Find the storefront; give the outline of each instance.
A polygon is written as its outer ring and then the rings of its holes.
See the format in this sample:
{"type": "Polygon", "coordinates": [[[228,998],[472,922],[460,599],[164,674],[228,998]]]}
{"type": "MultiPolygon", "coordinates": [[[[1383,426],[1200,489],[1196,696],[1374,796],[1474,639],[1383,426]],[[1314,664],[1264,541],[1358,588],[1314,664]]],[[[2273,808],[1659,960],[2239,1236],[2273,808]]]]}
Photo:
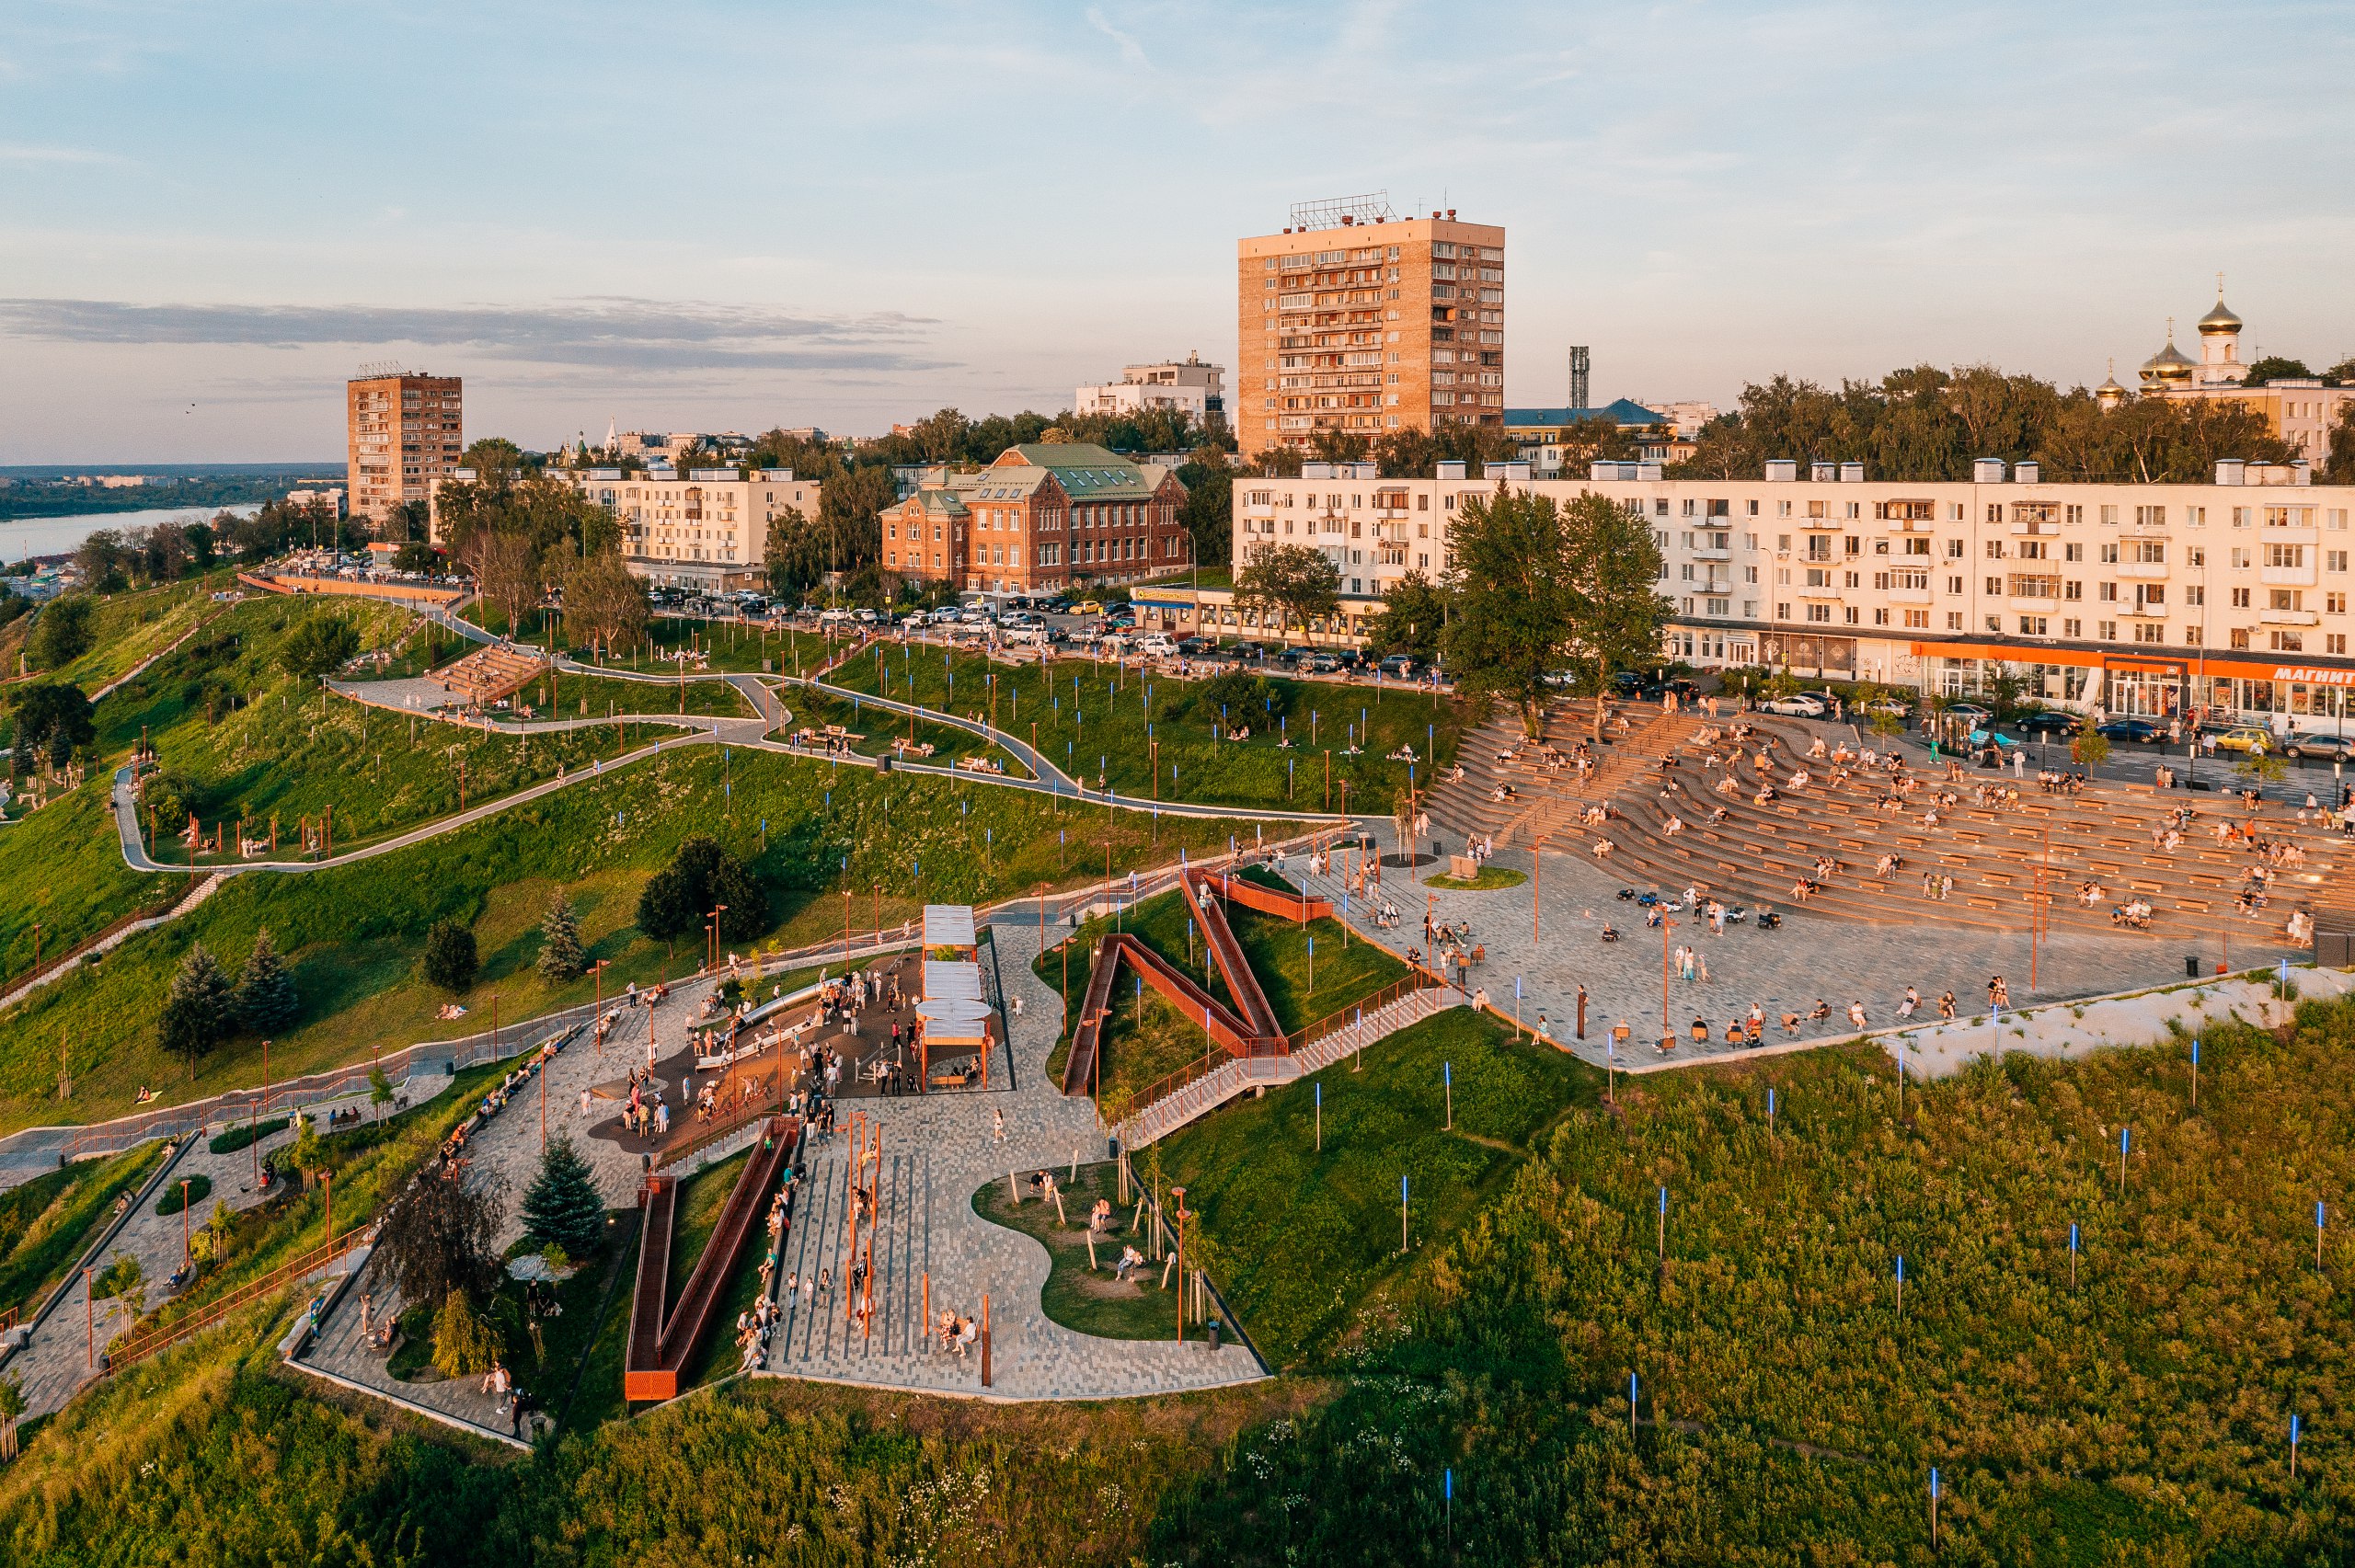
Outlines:
{"type": "Polygon", "coordinates": [[[1857,670],[1857,639],[1850,636],[1772,633],[1760,635],[1761,662],[1772,669],[1797,676],[1809,676],[1854,681],[1857,670]]]}

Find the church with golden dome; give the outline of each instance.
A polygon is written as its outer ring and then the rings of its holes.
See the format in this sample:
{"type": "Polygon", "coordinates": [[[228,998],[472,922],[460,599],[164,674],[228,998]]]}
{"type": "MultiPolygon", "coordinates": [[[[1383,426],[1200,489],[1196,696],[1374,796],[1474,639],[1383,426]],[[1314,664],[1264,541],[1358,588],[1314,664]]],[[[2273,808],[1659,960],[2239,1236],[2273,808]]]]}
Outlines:
{"type": "Polygon", "coordinates": [[[2273,431],[2318,467],[2327,457],[2331,430],[2348,406],[2355,404],[2355,387],[2330,387],[2317,378],[2274,378],[2260,385],[2248,384],[2249,365],[2241,356],[2239,340],[2246,323],[2224,303],[2220,274],[2218,298],[2213,307],[2194,325],[2200,345],[2196,361],[2177,345],[2174,320],[2169,318],[2165,343],[2140,366],[2134,392],[2120,384],[2113,370],[2094,393],[2103,408],[2116,408],[2135,396],[2225,400],[2250,405],[2265,417],[2273,431]]]}

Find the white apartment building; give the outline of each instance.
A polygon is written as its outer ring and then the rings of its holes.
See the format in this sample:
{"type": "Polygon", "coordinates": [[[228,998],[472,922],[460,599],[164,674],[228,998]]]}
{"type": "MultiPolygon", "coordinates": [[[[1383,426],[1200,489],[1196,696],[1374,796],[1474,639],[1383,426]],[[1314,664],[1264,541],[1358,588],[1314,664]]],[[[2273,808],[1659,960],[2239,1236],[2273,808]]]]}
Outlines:
{"type": "MultiPolygon", "coordinates": [[[[1867,480],[1861,465],[1772,464],[1763,481],[1666,480],[1656,464],[1596,464],[1589,479],[1525,480],[1525,466],[1507,464],[1507,484],[1565,502],[1591,490],[1648,519],[1666,562],[1660,589],[1674,606],[1663,654],[1702,667],[1765,664],[1809,679],[1857,680],[1961,694],[2006,669],[2051,703],[2158,717],[2205,706],[2230,716],[2336,728],[2350,716],[2355,487],[2312,486],[2309,468],[2220,464],[2212,484],[2044,484],[2033,465],[1985,462],[1967,484],[1867,480]]],[[[1498,479],[1466,479],[1453,464],[1436,480],[1381,480],[1371,464],[1306,464],[1299,479],[1238,476],[1235,483],[1235,565],[1262,544],[1304,544],[1326,551],[1342,574],[1342,613],[1319,634],[1360,635],[1388,588],[1411,570],[1437,578],[1448,567],[1448,526],[1466,499],[1494,493],[1498,479]]],[[[1257,625],[1226,594],[1204,594],[1203,630],[1257,625]]]]}
{"type": "Polygon", "coordinates": [[[1222,367],[1203,362],[1195,351],[1183,360],[1126,366],[1120,382],[1077,386],[1073,408],[1076,415],[1132,415],[1155,408],[1181,411],[1196,424],[1224,416],[1222,367]]]}
{"type": "Polygon", "coordinates": [[[820,483],[798,480],[790,470],[694,469],[684,475],[663,467],[632,475],[615,467],[552,472],[569,481],[584,496],[615,514],[623,526],[623,551],[628,569],[657,586],[721,590],[761,586],[768,523],[791,509],[814,518],[819,505],[820,483]]]}

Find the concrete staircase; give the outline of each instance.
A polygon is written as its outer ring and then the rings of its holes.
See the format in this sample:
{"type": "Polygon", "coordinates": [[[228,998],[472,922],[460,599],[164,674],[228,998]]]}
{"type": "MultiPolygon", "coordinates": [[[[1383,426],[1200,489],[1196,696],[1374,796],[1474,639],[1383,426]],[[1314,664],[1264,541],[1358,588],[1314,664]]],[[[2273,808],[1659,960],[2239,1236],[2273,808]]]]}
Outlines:
{"type": "MultiPolygon", "coordinates": [[[[1560,830],[1592,805],[1611,799],[1646,774],[1660,757],[1683,746],[1706,721],[1692,713],[1669,714],[1654,707],[1613,704],[1596,771],[1582,781],[1575,771],[1551,771],[1531,761],[1499,761],[1500,754],[1520,750],[1524,741],[1518,715],[1505,715],[1462,739],[1456,754],[1465,776],[1442,784],[1426,798],[1425,809],[1442,833],[1465,839],[1492,834],[1499,848],[1560,830]],[[1500,783],[1512,785],[1516,798],[1498,802],[1493,793],[1500,783]]],[[[1594,709],[1591,700],[1557,702],[1545,713],[1541,739],[1566,754],[1592,733],[1594,709]]]]}
{"type": "Polygon", "coordinates": [[[1460,990],[1436,986],[1412,992],[1296,1053],[1230,1059],[1125,1118],[1117,1128],[1123,1150],[1141,1149],[1249,1091],[1284,1083],[1310,1075],[1390,1035],[1466,1001],[1460,990]]]}

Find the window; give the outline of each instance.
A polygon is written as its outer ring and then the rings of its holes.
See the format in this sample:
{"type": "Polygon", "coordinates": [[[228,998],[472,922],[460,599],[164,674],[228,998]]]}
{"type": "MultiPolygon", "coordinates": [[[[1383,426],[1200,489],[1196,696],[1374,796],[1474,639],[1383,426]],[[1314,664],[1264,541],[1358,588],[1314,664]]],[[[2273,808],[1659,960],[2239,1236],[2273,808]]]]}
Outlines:
{"type": "Polygon", "coordinates": [[[2084,558],[2084,544],[2080,542],[2070,542],[2063,545],[2063,561],[2068,562],[2082,562],[2084,558]]]}
{"type": "Polygon", "coordinates": [[[2000,614],[1989,614],[1984,617],[1985,630],[1992,634],[2000,634],[2002,630],[2002,620],[2000,614]]]}
{"type": "Polygon", "coordinates": [[[1890,612],[1886,609],[1875,609],[1874,613],[1874,624],[1878,626],[1888,626],[1890,623],[1890,612]]]}
{"type": "Polygon", "coordinates": [[[2022,559],[2039,559],[2046,558],[2046,544],[2039,540],[2027,540],[2020,543],[2019,555],[2022,559]]]}
{"type": "Polygon", "coordinates": [[[1990,575],[1984,580],[1984,592],[1988,597],[2000,596],[2004,590],[2004,578],[1990,575]]]}
{"type": "Polygon", "coordinates": [[[2135,561],[2143,564],[2164,564],[2166,558],[2165,541],[2137,540],[2135,546],[2135,561]]]}
{"type": "Polygon", "coordinates": [[[2336,573],[2345,573],[2349,568],[2349,552],[2342,550],[2324,552],[2324,567],[2326,570],[2336,573]]]}
{"type": "Polygon", "coordinates": [[[2246,588],[2234,588],[2230,590],[2232,607],[2238,609],[2246,609],[2252,607],[2252,590],[2246,588]]]}
{"type": "Polygon", "coordinates": [[[2082,622],[2074,618],[2064,618],[2062,624],[2062,636],[2074,638],[2082,635],[2082,622]]]}
{"type": "Polygon", "coordinates": [[[2005,543],[1999,539],[1990,539],[1985,542],[1984,552],[1988,559],[2003,559],[2005,555],[2005,543]]]}
{"type": "Polygon", "coordinates": [[[1947,580],[1947,591],[1950,594],[1959,595],[1964,592],[1964,578],[1959,576],[1949,576],[1947,580]]]}
{"type": "Polygon", "coordinates": [[[2269,590],[2269,609],[2276,611],[2303,611],[2303,595],[2301,591],[2286,589],[2274,589],[2269,590]]]}
{"type": "Polygon", "coordinates": [[[2185,589],[2185,603],[2188,606],[2204,606],[2204,585],[2187,585],[2185,589]]]}
{"type": "Polygon", "coordinates": [[[2330,592],[2326,595],[2326,612],[2332,613],[2343,613],[2347,612],[2348,598],[2345,592],[2330,592]]]}
{"type": "Polygon", "coordinates": [[[1930,612],[1925,610],[1908,609],[1903,612],[1903,624],[1906,628],[1928,630],[1930,620],[1930,612]]]}
{"type": "Polygon", "coordinates": [[[2186,522],[2189,527],[2203,527],[2205,523],[2205,506],[2191,506],[2186,508],[2186,522]]]}
{"type": "Polygon", "coordinates": [[[2018,631],[2021,635],[2042,636],[2047,635],[2047,618],[2042,616],[2021,615],[2018,619],[2018,631]]]}
{"type": "Polygon", "coordinates": [[[1776,601],[1775,608],[1775,619],[1791,619],[1790,604],[1786,601],[1776,601]]]}
{"type": "Polygon", "coordinates": [[[2102,505],[2100,509],[2099,521],[2104,525],[2115,526],[2119,520],[2119,508],[2114,505],[2102,505]]]}
{"type": "Polygon", "coordinates": [[[2204,548],[2198,546],[2189,546],[2186,554],[2187,563],[2189,567],[2200,568],[2205,567],[2205,555],[2204,548]]]}
{"type": "Polygon", "coordinates": [[[2303,568],[2304,564],[2303,544],[2268,544],[2265,547],[2265,565],[2269,567],[2303,568]]]}
{"type": "Polygon", "coordinates": [[[1857,607],[1851,606],[1844,609],[1844,620],[1846,624],[1855,625],[1859,624],[1859,611],[1857,607]]]}
{"type": "Polygon", "coordinates": [[[1813,623],[1830,623],[1832,605],[1817,603],[1811,603],[1807,606],[1807,621],[1813,623]]]}
{"type": "Polygon", "coordinates": [[[2137,506],[2135,509],[2135,520],[2137,526],[2164,527],[2166,520],[2166,508],[2162,505],[2137,506]]]}
{"type": "Polygon", "coordinates": [[[2063,586],[2063,598],[2070,601],[2083,601],[2083,582],[2077,579],[2068,579],[2063,586]]]}
{"type": "Polygon", "coordinates": [[[2251,632],[2245,628],[2233,628],[2229,634],[2229,646],[2232,649],[2246,651],[2251,648],[2251,632]]]}
{"type": "Polygon", "coordinates": [[[2104,563],[2118,563],[2120,558],[2119,544],[2112,542],[2104,542],[2099,548],[2099,560],[2104,563]]]}
{"type": "Polygon", "coordinates": [[[2103,601],[2116,601],[2118,598],[2118,585],[2111,582],[2105,582],[2098,585],[2097,598],[2103,601]]]}
{"type": "Polygon", "coordinates": [[[2098,621],[2097,624],[2097,637],[2100,640],[2115,640],[2117,636],[2117,626],[2114,621],[2098,621]]]}
{"type": "Polygon", "coordinates": [[[2295,631],[2276,630],[2271,633],[2269,637],[2271,650],[2278,652],[2303,652],[2303,635],[2295,631]]]}
{"type": "Polygon", "coordinates": [[[2164,625],[2155,622],[2139,623],[2134,628],[2134,641],[2138,643],[2159,643],[2164,641],[2164,625]]]}
{"type": "Polygon", "coordinates": [[[2201,646],[2203,642],[2203,633],[2200,627],[2195,625],[2184,627],[2182,640],[2185,645],[2194,647],[2201,646]]]}
{"type": "Polygon", "coordinates": [[[1928,557],[1931,554],[1931,541],[1925,537],[1908,537],[1902,541],[1903,548],[1901,554],[1910,556],[1928,557]]]}
{"type": "Polygon", "coordinates": [[[2342,634],[2326,634],[2325,638],[2326,651],[2332,654],[2344,655],[2348,653],[2349,635],[2342,634]]]}
{"type": "Polygon", "coordinates": [[[1949,612],[1947,616],[1947,630],[1959,632],[1964,629],[1964,617],[1960,612],[1949,612]]]}
{"type": "Polygon", "coordinates": [[[1959,538],[1947,540],[1946,556],[1950,559],[1961,559],[1965,553],[1965,542],[1959,538]]]}

